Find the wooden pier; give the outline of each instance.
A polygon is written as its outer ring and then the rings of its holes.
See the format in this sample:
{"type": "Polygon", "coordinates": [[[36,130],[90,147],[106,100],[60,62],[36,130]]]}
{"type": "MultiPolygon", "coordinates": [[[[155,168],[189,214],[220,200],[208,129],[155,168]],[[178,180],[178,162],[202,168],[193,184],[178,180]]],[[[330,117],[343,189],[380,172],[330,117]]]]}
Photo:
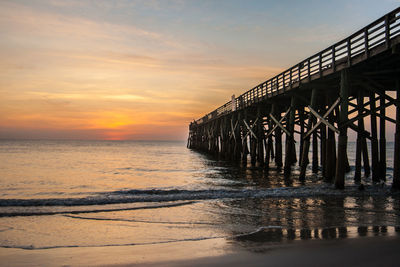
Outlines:
{"type": "Polygon", "coordinates": [[[214,154],[226,159],[247,162],[248,157],[252,165],[268,168],[273,160],[278,169],[283,168],[285,177],[290,177],[292,166],[296,163],[300,165],[300,180],[306,179],[306,171],[308,164],[312,164],[312,170],[315,174],[320,171],[325,180],[333,182],[338,189],[344,188],[345,175],[350,169],[347,153],[348,131],[355,131],[357,136],[354,181],[360,182],[363,170],[364,176],[372,175],[372,181],[377,182],[386,181],[386,123],[396,124],[394,153],[393,188],[400,189],[400,9],[399,7],[341,41],[306,59],[274,77],[254,87],[201,118],[191,123],[189,129],[188,148],[214,154]],[[396,106],[396,116],[387,115],[387,108],[396,106]],[[295,142],[299,142],[299,151],[296,151],[295,142]],[[367,141],[372,145],[369,153],[367,146],[367,141]],[[311,159],[309,154],[312,147],[311,159]]]}

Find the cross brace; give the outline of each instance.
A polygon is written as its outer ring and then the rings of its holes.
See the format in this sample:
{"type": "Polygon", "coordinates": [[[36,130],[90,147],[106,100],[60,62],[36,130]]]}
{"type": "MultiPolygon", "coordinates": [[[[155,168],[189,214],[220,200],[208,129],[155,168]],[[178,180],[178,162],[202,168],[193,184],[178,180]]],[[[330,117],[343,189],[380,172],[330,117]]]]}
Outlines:
{"type": "Polygon", "coordinates": [[[244,137],[244,139],[248,137],[247,136],[249,135],[250,132],[252,136],[253,135],[254,138],[258,139],[257,137],[252,130],[253,128],[256,124],[258,120],[258,117],[254,122],[252,126],[250,128],[249,126],[245,120],[243,120],[243,121],[245,125],[248,130],[248,131],[244,137]]]}
{"type": "Polygon", "coordinates": [[[315,125],[314,124],[313,128],[306,133],[303,139],[305,139],[309,136],[318,128],[321,123],[323,123],[331,129],[337,133],[340,131],[325,119],[336,107],[340,102],[340,96],[325,113],[323,116],[321,116],[314,110],[309,106],[308,107],[313,115],[319,119],[315,125]]]}
{"type": "Polygon", "coordinates": [[[274,132],[277,127],[280,127],[289,137],[290,135],[290,134],[288,130],[282,125],[283,120],[287,117],[291,109],[291,107],[289,107],[285,114],[279,121],[271,114],[270,115],[271,118],[275,123],[274,127],[270,130],[266,136],[267,137],[268,137],[274,132]]]}
{"type": "Polygon", "coordinates": [[[234,127],[231,119],[230,121],[231,127],[231,130],[230,137],[231,139],[233,135],[235,141],[236,139],[235,131],[238,124],[238,122],[237,120],[234,127]]]}

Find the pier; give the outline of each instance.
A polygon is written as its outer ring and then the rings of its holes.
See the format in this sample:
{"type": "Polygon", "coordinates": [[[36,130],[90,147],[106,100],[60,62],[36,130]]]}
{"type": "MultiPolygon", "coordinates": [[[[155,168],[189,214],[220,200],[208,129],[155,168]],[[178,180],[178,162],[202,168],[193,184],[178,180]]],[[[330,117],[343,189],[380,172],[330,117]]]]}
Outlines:
{"type": "Polygon", "coordinates": [[[290,177],[294,163],[300,165],[299,180],[305,180],[307,167],[311,164],[313,173],[320,172],[325,181],[333,182],[338,189],[343,189],[345,184],[345,176],[350,170],[347,152],[348,133],[353,130],[356,134],[355,169],[354,178],[355,182],[361,181],[362,176],[372,176],[372,182],[384,182],[386,178],[386,129],[388,123],[395,123],[394,146],[393,189],[400,189],[400,8],[397,8],[346,38],[304,60],[272,78],[256,86],[228,102],[189,125],[188,148],[216,155],[227,160],[241,161],[245,163],[249,160],[252,165],[268,169],[273,161],[277,169],[283,169],[284,177],[290,177]],[[395,105],[395,116],[389,116],[387,110],[395,105]],[[296,150],[295,142],[299,142],[296,150]],[[369,152],[368,141],[371,148],[369,152]]]}

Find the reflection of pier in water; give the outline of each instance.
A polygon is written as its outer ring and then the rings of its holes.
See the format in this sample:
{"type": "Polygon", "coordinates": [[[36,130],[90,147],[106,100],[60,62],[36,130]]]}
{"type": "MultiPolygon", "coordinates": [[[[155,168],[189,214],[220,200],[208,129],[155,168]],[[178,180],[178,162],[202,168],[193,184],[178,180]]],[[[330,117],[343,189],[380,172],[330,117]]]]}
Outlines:
{"type": "Polygon", "coordinates": [[[388,226],[353,226],[349,227],[332,227],[328,228],[302,229],[280,228],[276,227],[259,229],[258,231],[250,234],[240,235],[233,238],[233,240],[240,242],[253,242],[258,243],[277,242],[281,242],[297,240],[328,239],[338,239],[362,237],[375,236],[389,236],[400,235],[400,227],[388,226]]]}
{"type": "Polygon", "coordinates": [[[400,7],[334,45],[306,59],[276,76],[262,83],[222,106],[190,124],[189,131],[188,147],[196,150],[218,155],[223,158],[246,162],[249,156],[252,165],[264,166],[267,171],[273,159],[278,169],[283,167],[286,179],[291,176],[292,167],[297,161],[300,166],[299,180],[303,181],[306,176],[310,147],[312,152],[311,163],[313,173],[320,171],[326,181],[334,181],[337,188],[344,188],[344,178],[349,169],[347,150],[347,140],[348,130],[356,131],[357,137],[354,180],[360,182],[363,168],[365,177],[371,174],[374,182],[386,181],[386,122],[395,123],[396,127],[394,155],[393,188],[400,189],[400,37],[400,7]],[[396,106],[396,118],[392,118],[387,110],[396,106]],[[295,139],[300,140],[298,155],[295,146],[295,139]],[[282,146],[283,134],[286,138],[284,152],[282,146]],[[371,145],[370,155],[367,146],[367,139],[371,145]],[[370,120],[370,129],[365,122],[366,118],[370,120]]]}
{"type": "Polygon", "coordinates": [[[381,236],[400,236],[400,195],[389,197],[382,196],[342,197],[315,197],[268,199],[257,199],[253,198],[225,200],[221,203],[217,202],[213,204],[211,212],[215,221],[223,224],[225,230],[233,243],[251,249],[252,242],[256,248],[260,244],[289,242],[296,240],[318,240],[381,236]]]}

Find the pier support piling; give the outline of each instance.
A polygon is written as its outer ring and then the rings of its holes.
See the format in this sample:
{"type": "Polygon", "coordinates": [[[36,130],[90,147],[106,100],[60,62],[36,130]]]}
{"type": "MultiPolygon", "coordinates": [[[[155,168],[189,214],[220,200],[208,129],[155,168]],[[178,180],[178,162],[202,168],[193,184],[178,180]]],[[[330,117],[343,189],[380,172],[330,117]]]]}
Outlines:
{"type": "Polygon", "coordinates": [[[360,131],[357,132],[356,148],[355,167],[355,172],[354,179],[357,183],[361,181],[361,166],[362,146],[362,136],[361,132],[360,132],[363,127],[363,119],[362,115],[363,101],[363,93],[360,89],[360,91],[358,91],[357,100],[358,120],[358,127],[360,131]]]}
{"type": "Polygon", "coordinates": [[[303,151],[304,145],[304,138],[305,130],[304,123],[305,119],[304,112],[304,107],[300,107],[298,110],[299,116],[300,134],[300,138],[299,155],[299,166],[301,166],[302,162],[303,151]]]}
{"type": "Polygon", "coordinates": [[[380,175],[380,180],[385,181],[386,181],[386,139],[385,122],[385,118],[386,114],[385,109],[386,111],[385,104],[385,92],[383,91],[380,98],[380,122],[379,151],[380,149],[379,155],[380,153],[379,158],[380,159],[379,163],[380,175]]]}
{"type": "Polygon", "coordinates": [[[344,189],[345,175],[346,170],[347,150],[347,127],[345,124],[348,119],[348,101],[349,89],[348,72],[347,68],[341,71],[340,89],[340,93],[341,101],[340,105],[339,122],[339,128],[340,134],[339,132],[338,149],[338,155],[336,167],[335,186],[338,189],[344,189]]]}
{"type": "MultiPolygon", "coordinates": [[[[271,158],[271,151],[273,144],[272,139],[272,135],[269,135],[266,140],[265,159],[265,169],[268,170],[269,170],[269,166],[271,158]]],[[[267,122],[268,132],[272,130],[271,118],[267,117],[267,122]]]]}
{"type": "Polygon", "coordinates": [[[378,153],[379,153],[378,149],[377,132],[376,110],[376,102],[375,93],[371,92],[370,93],[370,107],[371,115],[370,113],[371,127],[371,143],[372,165],[372,178],[373,182],[379,182],[379,157],[378,153]]]}
{"type": "MultiPolygon", "coordinates": [[[[328,135],[326,143],[327,148],[326,149],[326,161],[327,165],[326,172],[325,181],[330,182],[332,182],[335,176],[336,156],[336,140],[335,133],[332,129],[328,127],[328,135]]],[[[334,124],[335,120],[335,116],[331,113],[328,117],[328,121],[332,124],[334,124]]],[[[334,102],[330,100],[329,96],[327,96],[328,103],[334,102]]]]}
{"type": "Polygon", "coordinates": [[[287,131],[286,136],[285,158],[284,175],[287,179],[288,178],[290,177],[292,164],[294,163],[294,159],[293,156],[295,156],[294,147],[294,129],[295,111],[296,100],[294,96],[292,96],[291,101],[291,108],[289,112],[290,112],[286,127],[287,131]]]}
{"type": "Polygon", "coordinates": [[[261,114],[261,110],[259,106],[257,110],[257,115],[258,123],[256,127],[257,134],[257,161],[260,166],[264,165],[264,150],[265,136],[263,122],[263,117],[261,114]]]}
{"type": "MultiPolygon", "coordinates": [[[[280,128],[278,126],[275,131],[275,163],[277,168],[280,169],[281,169],[283,165],[282,160],[282,132],[280,128]]],[[[276,105],[274,105],[274,108],[276,119],[279,120],[281,119],[281,113],[276,105]]]]}
{"type": "Polygon", "coordinates": [[[318,165],[318,140],[317,131],[313,131],[315,132],[312,135],[313,140],[312,141],[312,172],[314,173],[318,173],[319,166],[318,165]]]}
{"type": "MultiPolygon", "coordinates": [[[[306,170],[308,163],[308,154],[310,146],[310,135],[308,135],[305,139],[303,145],[302,155],[301,160],[301,168],[299,178],[302,182],[305,178],[306,170]]],[[[311,95],[311,99],[310,104],[311,108],[315,108],[317,101],[317,90],[313,88],[311,95]]],[[[309,112],[308,119],[307,128],[307,132],[308,132],[312,129],[313,121],[314,121],[313,116],[311,112],[309,112]]]]}
{"type": "Polygon", "coordinates": [[[396,111],[396,123],[394,151],[393,177],[393,181],[392,188],[398,190],[400,189],[400,103],[400,80],[396,80],[396,92],[397,96],[396,111]]]}
{"type": "Polygon", "coordinates": [[[325,158],[326,152],[326,126],[324,125],[322,125],[320,129],[321,133],[321,140],[320,158],[321,160],[322,174],[324,178],[326,175],[326,156],[325,158]]]}

